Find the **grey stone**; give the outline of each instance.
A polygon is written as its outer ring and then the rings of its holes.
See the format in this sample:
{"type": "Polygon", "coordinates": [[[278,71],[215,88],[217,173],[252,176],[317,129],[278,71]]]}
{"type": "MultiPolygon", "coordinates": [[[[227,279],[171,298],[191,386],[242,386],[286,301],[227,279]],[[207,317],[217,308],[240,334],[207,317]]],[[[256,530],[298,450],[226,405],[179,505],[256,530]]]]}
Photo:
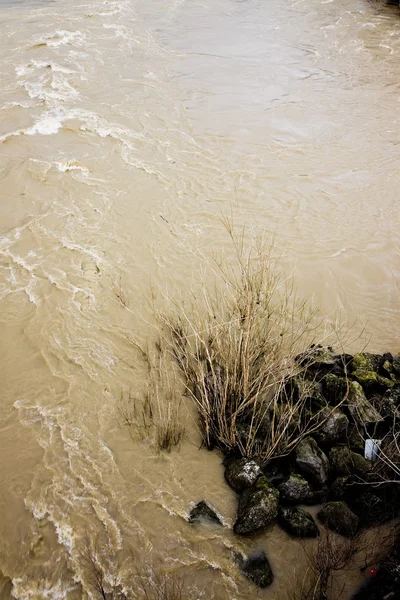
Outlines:
{"type": "Polygon", "coordinates": [[[260,466],[256,461],[246,458],[242,458],[240,459],[234,459],[227,462],[224,475],[227,482],[230,487],[239,493],[248,487],[252,486],[255,483],[257,479],[262,473],[260,466]]]}
{"type": "Polygon", "coordinates": [[[316,442],[312,437],[307,437],[301,441],[296,448],[295,453],[295,461],[301,473],[305,476],[310,478],[314,482],[320,485],[324,485],[328,479],[329,473],[329,463],[328,459],[324,453],[319,447],[316,442]]]}
{"type": "Polygon", "coordinates": [[[313,538],[319,536],[319,530],[311,514],[304,510],[299,508],[294,508],[280,507],[278,514],[278,521],[282,528],[290,534],[296,537],[302,538],[311,537],[313,538]]]}
{"type": "Polygon", "coordinates": [[[319,512],[317,516],[320,521],[330,529],[335,532],[346,537],[351,538],[356,534],[359,523],[359,519],[344,502],[340,501],[327,503],[319,512]]]}

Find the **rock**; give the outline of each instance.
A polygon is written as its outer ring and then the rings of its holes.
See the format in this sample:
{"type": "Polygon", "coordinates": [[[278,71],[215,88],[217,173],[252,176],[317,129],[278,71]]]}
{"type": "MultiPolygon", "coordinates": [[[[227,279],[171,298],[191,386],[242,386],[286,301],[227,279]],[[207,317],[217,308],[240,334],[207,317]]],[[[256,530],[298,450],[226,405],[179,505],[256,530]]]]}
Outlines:
{"type": "Polygon", "coordinates": [[[376,389],[385,389],[390,388],[394,386],[394,381],[380,375],[374,371],[357,370],[352,373],[352,377],[360,384],[367,393],[372,393],[376,389]]]}
{"type": "MultiPolygon", "coordinates": [[[[327,406],[327,402],[322,393],[322,385],[314,380],[312,380],[299,376],[290,379],[291,389],[290,393],[294,396],[295,401],[301,399],[309,409],[315,411],[327,406]]],[[[297,421],[301,418],[297,414],[297,421]]]]}
{"type": "Polygon", "coordinates": [[[348,380],[344,377],[340,377],[330,373],[328,373],[323,380],[323,387],[325,396],[330,404],[336,405],[342,401],[347,392],[348,388],[348,380]]]}
{"type": "Polygon", "coordinates": [[[204,501],[200,501],[190,512],[188,521],[191,523],[208,522],[212,522],[222,526],[222,522],[215,511],[204,501]]]}
{"type": "Polygon", "coordinates": [[[256,461],[246,458],[241,458],[239,459],[232,459],[227,461],[224,475],[227,482],[230,487],[239,493],[248,487],[252,486],[256,481],[257,479],[262,473],[260,466],[256,461]]]}
{"type": "Polygon", "coordinates": [[[358,427],[353,425],[349,427],[348,431],[347,444],[351,450],[360,454],[364,457],[365,443],[364,438],[367,438],[366,432],[361,429],[361,432],[358,427]]]}
{"type": "Polygon", "coordinates": [[[359,519],[344,502],[340,501],[327,503],[317,515],[320,521],[330,529],[335,532],[346,537],[351,538],[356,534],[359,523],[359,519]]]}
{"type": "Polygon", "coordinates": [[[263,588],[270,586],[274,580],[274,576],[268,560],[263,550],[259,550],[252,554],[246,559],[239,555],[235,557],[239,566],[245,577],[257,585],[258,587],[263,588]]]}
{"type": "Polygon", "coordinates": [[[370,398],[370,402],[383,418],[394,419],[392,418],[400,419],[400,409],[397,407],[399,395],[399,390],[394,390],[388,389],[384,395],[379,394],[375,394],[370,398]]]}
{"type": "Polygon", "coordinates": [[[290,534],[296,537],[302,538],[311,537],[313,538],[319,536],[319,530],[312,516],[307,512],[299,508],[290,508],[280,507],[278,514],[278,521],[282,528],[290,534]]]}
{"type": "Polygon", "coordinates": [[[396,355],[398,356],[393,357],[393,361],[392,362],[394,370],[400,375],[400,355],[396,355]]]}
{"type": "Polygon", "coordinates": [[[266,478],[263,476],[259,478],[254,486],[245,489],[240,496],[236,521],[233,528],[235,533],[241,535],[247,535],[255,533],[266,528],[277,515],[279,494],[278,490],[269,485],[266,478]]]}
{"type": "Polygon", "coordinates": [[[349,423],[347,416],[343,412],[338,409],[325,408],[321,413],[320,418],[323,423],[318,432],[318,441],[323,444],[331,445],[338,442],[343,441],[346,437],[347,430],[349,423]]]}
{"type": "Polygon", "coordinates": [[[293,503],[303,503],[312,496],[312,489],[310,485],[302,476],[295,473],[291,473],[288,479],[277,487],[280,493],[281,500],[293,503]]]}
{"type": "Polygon", "coordinates": [[[350,382],[348,400],[348,408],[352,417],[358,424],[363,425],[370,423],[377,423],[383,420],[383,418],[367,399],[360,383],[354,381],[350,382]]]}
{"type": "Polygon", "coordinates": [[[353,475],[366,476],[370,469],[370,463],[362,456],[352,451],[346,446],[338,446],[331,449],[329,456],[330,463],[333,470],[337,475],[353,475]]]}
{"type": "Polygon", "coordinates": [[[329,463],[328,459],[312,437],[307,437],[300,442],[296,448],[295,453],[295,461],[300,471],[304,476],[308,477],[315,483],[319,485],[325,484],[329,475],[329,463]]]}
{"type": "Polygon", "coordinates": [[[373,371],[378,372],[382,366],[384,362],[384,357],[378,354],[374,354],[365,352],[363,353],[358,353],[354,355],[351,364],[352,370],[355,371],[361,370],[366,371],[373,371]]]}

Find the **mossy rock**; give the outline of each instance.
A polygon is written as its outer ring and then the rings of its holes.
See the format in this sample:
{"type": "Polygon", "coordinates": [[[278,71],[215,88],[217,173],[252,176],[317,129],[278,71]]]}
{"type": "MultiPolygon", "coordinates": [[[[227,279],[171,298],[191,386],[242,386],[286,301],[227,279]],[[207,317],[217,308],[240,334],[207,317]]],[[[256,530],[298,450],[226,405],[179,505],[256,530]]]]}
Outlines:
{"type": "Polygon", "coordinates": [[[325,396],[330,404],[336,405],[342,401],[346,393],[347,393],[348,385],[347,381],[345,377],[340,377],[330,373],[328,373],[324,378],[322,382],[325,396]]]}
{"type": "Polygon", "coordinates": [[[386,390],[386,389],[394,387],[395,381],[386,377],[381,376],[377,372],[368,370],[360,370],[353,371],[352,377],[362,386],[366,393],[373,393],[374,390],[381,389],[386,390]]]}
{"type": "Polygon", "coordinates": [[[347,401],[348,409],[355,422],[362,426],[363,426],[369,423],[377,423],[383,420],[382,416],[378,412],[367,399],[361,384],[355,381],[351,381],[349,387],[349,393],[347,401]]]}
{"type": "Polygon", "coordinates": [[[370,462],[363,457],[361,455],[351,451],[347,446],[339,446],[332,448],[329,454],[329,458],[332,470],[338,475],[352,475],[367,476],[370,469],[370,462]]]}
{"type": "Polygon", "coordinates": [[[378,372],[383,365],[385,360],[382,355],[364,352],[362,353],[356,353],[353,357],[351,364],[352,370],[355,371],[361,370],[368,371],[373,371],[378,372]]]}
{"type": "Polygon", "coordinates": [[[278,521],[280,525],[286,532],[295,537],[302,538],[314,538],[319,536],[319,530],[311,514],[304,510],[299,508],[280,507],[278,514],[278,521]]]}
{"type": "Polygon", "coordinates": [[[353,538],[358,530],[359,523],[359,519],[343,501],[333,502],[327,503],[317,515],[318,518],[321,522],[323,524],[334,532],[349,538],[353,538]]]}
{"type": "Polygon", "coordinates": [[[264,529],[276,518],[278,511],[279,492],[274,487],[270,486],[265,476],[261,476],[253,486],[244,490],[239,499],[237,517],[233,529],[236,534],[245,535],[250,535],[258,532],[264,529]]]}

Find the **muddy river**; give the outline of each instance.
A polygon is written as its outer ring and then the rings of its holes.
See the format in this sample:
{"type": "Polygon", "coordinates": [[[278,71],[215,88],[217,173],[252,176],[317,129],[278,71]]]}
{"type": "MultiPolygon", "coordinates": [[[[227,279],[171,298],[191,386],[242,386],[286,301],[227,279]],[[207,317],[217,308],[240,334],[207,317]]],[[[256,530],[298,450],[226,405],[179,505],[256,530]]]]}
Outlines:
{"type": "MultiPolygon", "coordinates": [[[[143,373],[137,364],[134,342],[152,340],[151,298],[177,297],[197,282],[200,255],[222,250],[229,261],[230,245],[220,217],[229,213],[238,225],[273,236],[284,267],[294,275],[299,296],[313,298],[322,318],[332,321],[337,313],[366,332],[370,350],[399,351],[400,301],[399,286],[400,262],[400,16],[398,7],[365,0],[44,0],[0,0],[0,349],[1,381],[0,542],[0,599],[43,600],[95,598],[81,550],[91,544],[107,585],[131,588],[133,567],[167,571],[185,579],[191,598],[223,600],[246,599],[293,600],[305,570],[304,547],[276,527],[256,540],[237,539],[231,531],[237,500],[224,481],[220,455],[199,449],[199,435],[189,406],[187,410],[186,437],[178,452],[156,455],[149,434],[136,439],[121,423],[119,406],[143,384],[143,373]],[[232,559],[232,551],[248,552],[255,547],[265,548],[276,576],[273,586],[262,592],[241,577],[232,559]],[[185,521],[192,502],[207,499],[222,516],[227,527],[192,527],[185,521]]],[[[361,579],[354,571],[342,596],[346,599],[361,579]]]]}

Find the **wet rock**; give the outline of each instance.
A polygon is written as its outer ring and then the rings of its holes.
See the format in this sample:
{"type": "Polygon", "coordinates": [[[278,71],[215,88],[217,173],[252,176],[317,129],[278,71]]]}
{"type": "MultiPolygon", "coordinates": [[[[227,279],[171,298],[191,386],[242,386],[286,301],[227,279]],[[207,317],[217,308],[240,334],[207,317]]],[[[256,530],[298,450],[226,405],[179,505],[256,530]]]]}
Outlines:
{"type": "Polygon", "coordinates": [[[303,538],[309,537],[313,538],[319,536],[319,530],[311,514],[299,508],[290,508],[280,507],[278,514],[278,521],[282,528],[290,534],[296,537],[303,538]]]}
{"type": "Polygon", "coordinates": [[[215,511],[204,501],[200,501],[197,505],[191,509],[189,516],[189,523],[211,522],[222,526],[222,523],[219,517],[215,511]]]}
{"type": "Polygon", "coordinates": [[[295,473],[291,473],[288,479],[277,487],[279,491],[281,500],[293,503],[303,503],[312,496],[312,489],[310,485],[302,476],[295,473]]]}
{"type": "Polygon", "coordinates": [[[327,503],[317,515],[318,519],[326,526],[333,531],[348,538],[353,538],[357,531],[359,523],[359,519],[344,502],[340,501],[327,503]]]}
{"type": "Polygon", "coordinates": [[[347,416],[343,412],[338,409],[325,408],[321,413],[320,417],[323,424],[317,434],[318,441],[322,444],[331,445],[343,441],[346,437],[347,430],[349,423],[347,416]]]}
{"type": "Polygon", "coordinates": [[[302,474],[313,482],[319,485],[324,485],[328,479],[329,473],[329,463],[328,459],[324,453],[319,447],[316,442],[312,437],[307,437],[301,441],[296,448],[295,453],[295,460],[298,468],[302,474]]]}
{"type": "Polygon", "coordinates": [[[245,458],[241,458],[239,459],[232,459],[227,461],[224,475],[227,482],[230,487],[239,493],[245,489],[253,485],[262,473],[260,466],[256,461],[245,458]]]}
{"type": "Polygon", "coordinates": [[[249,535],[260,531],[266,528],[277,515],[279,494],[278,490],[269,485],[265,476],[261,476],[253,486],[243,491],[239,499],[237,518],[233,528],[234,532],[241,535],[249,535]]]}
{"type": "Polygon", "coordinates": [[[333,470],[337,475],[353,475],[366,476],[370,469],[370,463],[362,456],[352,451],[346,446],[338,446],[331,449],[329,456],[330,463],[333,470]]]}
{"type": "Polygon", "coordinates": [[[362,386],[357,381],[351,381],[349,387],[348,403],[347,405],[350,413],[355,422],[363,426],[369,423],[377,423],[383,420],[383,418],[367,399],[362,386]]]}
{"type": "Polygon", "coordinates": [[[271,585],[274,579],[274,576],[268,560],[264,550],[258,550],[252,554],[246,559],[239,555],[236,556],[236,560],[245,577],[261,588],[265,588],[271,585]]]}

